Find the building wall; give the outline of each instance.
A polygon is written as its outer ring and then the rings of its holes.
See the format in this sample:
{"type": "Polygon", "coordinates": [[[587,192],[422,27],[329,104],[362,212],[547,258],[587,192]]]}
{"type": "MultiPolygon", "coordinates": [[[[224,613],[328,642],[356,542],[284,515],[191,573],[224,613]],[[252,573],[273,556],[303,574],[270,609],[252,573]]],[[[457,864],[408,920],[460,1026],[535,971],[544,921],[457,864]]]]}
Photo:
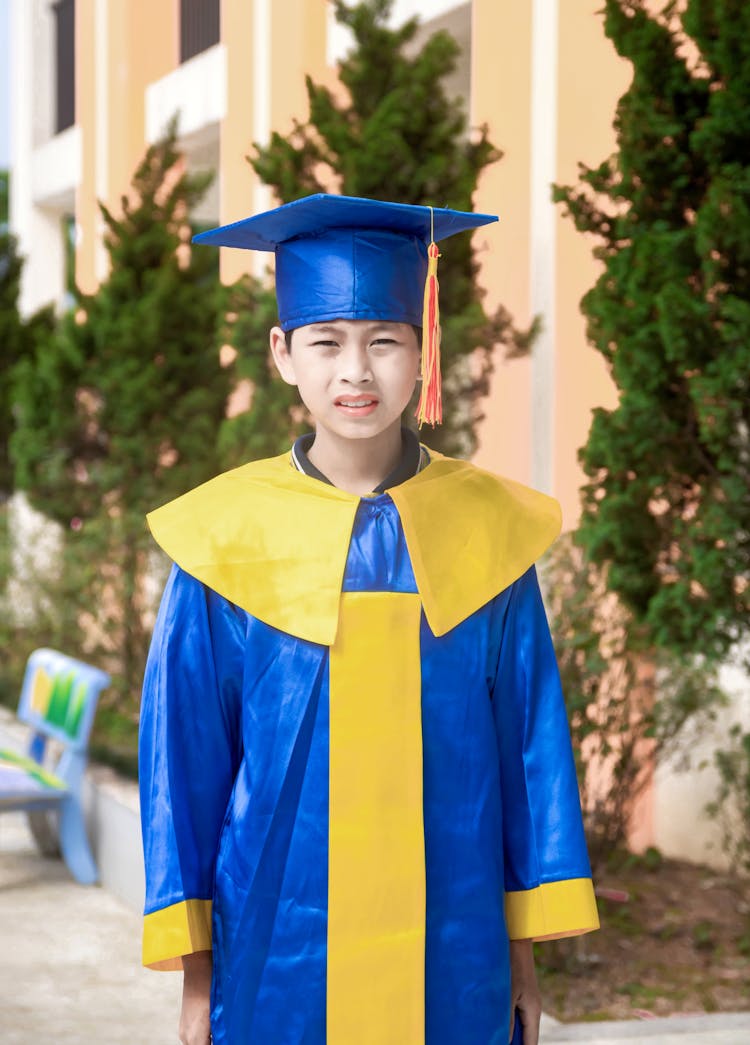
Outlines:
{"type": "Polygon", "coordinates": [[[73,213],[75,184],[80,177],[81,139],[79,129],[75,127],[53,137],[54,122],[52,52],[52,18],[47,0],[12,0],[10,11],[10,53],[12,65],[11,80],[10,146],[11,160],[10,227],[18,237],[21,253],[27,258],[20,298],[20,308],[28,314],[47,302],[61,300],[64,292],[64,244],[62,228],[63,215],[73,213]]]}
{"type": "MultiPolygon", "coordinates": [[[[327,7],[318,0],[258,0],[244,5],[232,0],[222,0],[222,38],[227,50],[227,113],[221,127],[220,152],[221,205],[218,220],[228,222],[274,206],[268,187],[260,183],[246,159],[254,142],[266,146],[273,130],[285,136],[292,131],[294,117],[303,121],[307,114],[307,99],[304,77],[309,74],[317,82],[332,82],[333,75],[327,64],[327,7]]],[[[230,282],[249,270],[261,276],[271,259],[258,255],[236,251],[222,251],[221,277],[230,282]]]]}
{"type": "Polygon", "coordinates": [[[668,856],[735,870],[723,846],[723,834],[727,825],[733,825],[738,836],[743,827],[740,822],[741,812],[732,798],[722,805],[720,813],[709,818],[705,812],[706,803],[715,797],[720,780],[714,760],[714,752],[731,748],[731,728],[738,725],[743,732],[750,732],[750,688],[746,666],[750,656],[750,648],[747,642],[723,665],[718,682],[728,698],[727,705],[718,711],[716,720],[690,729],[683,743],[656,768],[654,786],[650,795],[652,826],[651,840],[668,856]]]}
{"type": "MultiPolygon", "coordinates": [[[[593,407],[616,405],[616,392],[600,356],[586,341],[584,318],[578,302],[599,276],[599,267],[592,257],[592,240],[580,234],[558,206],[555,211],[555,348],[553,454],[556,496],[562,501],[566,529],[576,526],[579,510],[577,492],[584,478],[577,460],[577,450],[586,440],[593,407]]],[[[612,122],[618,98],[624,93],[630,81],[630,66],[616,56],[613,46],[603,35],[599,0],[560,0],[558,85],[559,97],[555,180],[561,184],[575,184],[579,161],[595,167],[615,150],[612,122]]]]}
{"type": "Polygon", "coordinates": [[[484,233],[478,245],[483,252],[482,279],[488,293],[488,308],[504,302],[522,327],[540,315],[543,327],[529,360],[497,361],[476,459],[482,465],[552,493],[562,502],[565,529],[575,528],[579,513],[578,490],[583,480],[576,454],[586,437],[593,407],[614,403],[614,390],[599,356],[587,343],[578,301],[599,275],[591,254],[592,242],[579,234],[551,200],[551,183],[569,184],[576,179],[578,162],[597,164],[615,149],[612,118],[618,98],[627,87],[628,69],[603,35],[597,0],[536,0],[524,5],[499,5],[490,0],[473,0],[472,123],[488,125],[492,139],[504,152],[504,159],[486,172],[477,195],[476,208],[500,212],[500,225],[484,233]]]}
{"type": "Polygon", "coordinates": [[[97,0],[78,0],[76,26],[76,124],[82,135],[82,166],[81,177],[76,187],[75,209],[77,234],[76,253],[76,280],[81,289],[88,293],[94,290],[99,280],[105,275],[103,246],[101,242],[102,226],[97,204],[98,199],[108,203],[106,153],[108,136],[104,122],[108,92],[106,80],[102,83],[97,83],[97,72],[105,69],[108,56],[108,40],[101,19],[102,8],[97,0]],[[97,70],[96,55],[97,47],[101,48],[101,56],[97,70]],[[104,134],[103,138],[96,139],[98,134],[104,134]],[[103,94],[98,97],[99,88],[103,94]]]}
{"type": "MultiPolygon", "coordinates": [[[[489,311],[502,302],[510,309],[518,324],[525,327],[533,316],[530,280],[531,253],[530,234],[531,204],[531,99],[530,60],[532,52],[531,4],[498,5],[489,0],[473,0],[473,23],[471,120],[474,125],[486,124],[492,141],[504,151],[504,158],[485,172],[476,199],[477,210],[499,213],[499,225],[480,230],[474,241],[483,258],[481,279],[487,293],[486,306],[489,311]]],[[[534,441],[531,436],[530,411],[532,388],[531,362],[527,359],[506,363],[498,357],[488,400],[484,407],[485,419],[479,433],[479,448],[475,459],[480,465],[520,481],[530,482],[534,441]]]]}
{"type": "Polygon", "coordinates": [[[117,213],[121,194],[127,191],[134,169],[143,155],[145,144],[145,92],[148,85],[162,76],[177,63],[178,6],[175,0],[152,4],[142,0],[77,0],[76,37],[76,120],[83,132],[83,174],[76,196],[76,213],[79,229],[75,274],[82,289],[91,292],[106,274],[107,258],[101,240],[103,225],[99,212],[98,200],[117,213]]]}

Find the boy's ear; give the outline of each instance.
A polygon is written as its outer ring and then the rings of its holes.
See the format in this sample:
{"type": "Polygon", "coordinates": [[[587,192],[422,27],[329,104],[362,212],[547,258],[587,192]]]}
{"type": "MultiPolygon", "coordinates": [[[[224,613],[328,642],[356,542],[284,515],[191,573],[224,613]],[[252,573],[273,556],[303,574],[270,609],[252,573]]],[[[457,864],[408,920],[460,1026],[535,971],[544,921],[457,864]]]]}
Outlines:
{"type": "Polygon", "coordinates": [[[270,347],[276,368],[284,381],[291,385],[297,385],[294,367],[284,331],[277,325],[270,330],[270,347]]]}

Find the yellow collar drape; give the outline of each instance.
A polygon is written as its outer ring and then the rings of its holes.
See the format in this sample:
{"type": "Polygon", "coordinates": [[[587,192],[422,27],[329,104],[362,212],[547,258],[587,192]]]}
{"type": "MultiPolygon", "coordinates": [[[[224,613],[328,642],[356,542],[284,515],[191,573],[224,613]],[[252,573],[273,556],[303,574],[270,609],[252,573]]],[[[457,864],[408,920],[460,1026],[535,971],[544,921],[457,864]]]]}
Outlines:
{"type": "MultiPolygon", "coordinates": [[[[296,471],[287,454],[248,464],[222,474],[149,514],[148,521],[155,540],[182,569],[263,622],[303,639],[332,646],[337,633],[342,582],[353,524],[360,498],[296,471]]],[[[447,458],[431,451],[432,463],[412,478],[388,491],[400,515],[424,612],[434,635],[445,634],[518,578],[547,549],[560,531],[560,510],[556,500],[513,481],[497,477],[466,462],[447,458]]]]}

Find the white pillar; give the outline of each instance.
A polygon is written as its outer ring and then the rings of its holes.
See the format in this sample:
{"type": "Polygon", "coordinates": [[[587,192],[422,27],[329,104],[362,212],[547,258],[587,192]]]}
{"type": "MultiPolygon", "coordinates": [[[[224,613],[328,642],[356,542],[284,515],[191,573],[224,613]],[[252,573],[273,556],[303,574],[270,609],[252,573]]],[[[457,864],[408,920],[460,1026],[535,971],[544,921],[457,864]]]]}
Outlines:
{"type": "Polygon", "coordinates": [[[541,316],[543,327],[532,349],[531,458],[531,480],[536,488],[551,493],[554,485],[554,440],[556,316],[555,311],[556,269],[556,213],[551,198],[551,184],[555,181],[557,145],[558,0],[533,0],[532,21],[531,181],[530,244],[530,293],[532,314],[541,316]]]}
{"type": "MultiPolygon", "coordinates": [[[[253,131],[254,141],[264,147],[269,144],[271,132],[271,96],[272,90],[271,67],[272,26],[271,17],[271,0],[253,0],[253,131]]],[[[253,212],[257,214],[271,208],[273,201],[270,186],[263,184],[256,177],[253,192],[253,212]]],[[[256,251],[253,255],[253,270],[256,277],[262,278],[267,269],[268,259],[264,253],[256,251]]]]}
{"type": "MultiPolygon", "coordinates": [[[[28,255],[32,241],[32,227],[31,160],[33,145],[33,81],[32,6],[22,0],[12,0],[9,16],[10,81],[13,86],[10,96],[10,188],[9,217],[10,229],[17,238],[21,254],[28,255]]],[[[34,309],[29,307],[31,296],[29,292],[28,279],[24,279],[21,291],[20,311],[27,313],[34,309]]]]}
{"type": "Polygon", "coordinates": [[[39,186],[39,170],[34,161],[37,150],[42,149],[52,130],[52,79],[51,14],[47,6],[37,0],[13,0],[10,12],[11,109],[10,114],[10,228],[18,240],[20,252],[25,259],[19,302],[20,313],[28,315],[43,305],[61,300],[64,290],[64,245],[61,208],[52,204],[40,205],[35,202],[35,188],[39,186]]]}
{"type": "MultiPolygon", "coordinates": [[[[109,0],[96,0],[94,16],[95,24],[95,65],[94,69],[96,89],[95,94],[95,182],[97,199],[105,203],[109,202],[109,70],[110,56],[109,52],[108,13],[109,0]]],[[[98,282],[102,282],[108,277],[109,257],[103,241],[106,229],[102,215],[97,212],[97,238],[95,258],[95,274],[98,282]]]]}

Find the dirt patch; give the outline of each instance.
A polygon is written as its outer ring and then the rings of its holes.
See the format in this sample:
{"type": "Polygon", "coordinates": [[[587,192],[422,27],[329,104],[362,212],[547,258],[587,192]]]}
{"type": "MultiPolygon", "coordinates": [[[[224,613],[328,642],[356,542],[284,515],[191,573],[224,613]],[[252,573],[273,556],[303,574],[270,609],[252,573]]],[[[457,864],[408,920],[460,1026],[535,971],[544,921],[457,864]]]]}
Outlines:
{"type": "Polygon", "coordinates": [[[602,930],[584,937],[536,945],[537,964],[545,1010],[562,1021],[613,1019],[679,1014],[750,1010],[750,881],[682,862],[662,860],[653,850],[645,857],[627,857],[618,869],[607,870],[596,876],[602,930]]]}

